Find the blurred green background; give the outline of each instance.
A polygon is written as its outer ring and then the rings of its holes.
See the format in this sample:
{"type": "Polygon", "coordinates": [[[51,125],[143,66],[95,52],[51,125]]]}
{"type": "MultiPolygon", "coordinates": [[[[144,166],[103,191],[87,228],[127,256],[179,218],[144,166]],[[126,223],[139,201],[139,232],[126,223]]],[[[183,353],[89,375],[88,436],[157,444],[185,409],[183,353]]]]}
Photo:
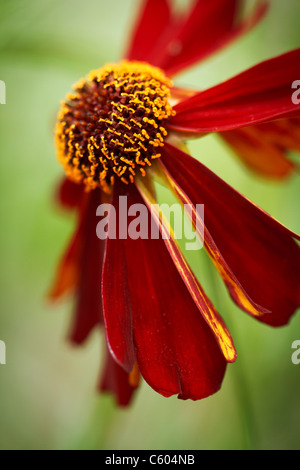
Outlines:
{"type": "MultiPolygon", "coordinates": [[[[59,103],[74,82],[90,70],[121,58],[135,17],[138,0],[0,0],[0,79],[7,83],[7,105],[0,105],[0,200],[1,222],[0,239],[1,261],[0,284],[1,292],[0,339],[7,343],[7,365],[0,365],[0,449],[300,449],[299,425],[300,419],[300,367],[291,363],[291,343],[300,337],[300,314],[293,317],[289,325],[281,329],[273,329],[256,322],[234,306],[218,277],[210,270],[203,253],[200,268],[195,266],[195,259],[190,259],[199,277],[230,328],[238,350],[238,362],[229,366],[221,391],[208,399],[198,402],[183,402],[174,397],[166,399],[155,393],[147,384],[143,383],[129,409],[117,409],[111,396],[99,396],[95,390],[101,364],[104,337],[95,331],[85,347],[76,349],[69,345],[66,338],[72,311],[72,301],[66,301],[53,307],[47,303],[46,296],[58,258],[73,228],[73,218],[58,211],[52,201],[52,194],[63,172],[56,160],[53,142],[53,128],[59,103]]],[[[271,0],[271,9],[267,19],[254,31],[221,54],[180,76],[176,83],[194,88],[203,88],[223,80],[264,59],[300,46],[299,20],[300,16],[300,0],[271,0]]],[[[191,152],[219,175],[294,231],[300,231],[299,208],[299,174],[283,183],[267,182],[247,172],[224,145],[213,135],[190,144],[191,152]]]]}

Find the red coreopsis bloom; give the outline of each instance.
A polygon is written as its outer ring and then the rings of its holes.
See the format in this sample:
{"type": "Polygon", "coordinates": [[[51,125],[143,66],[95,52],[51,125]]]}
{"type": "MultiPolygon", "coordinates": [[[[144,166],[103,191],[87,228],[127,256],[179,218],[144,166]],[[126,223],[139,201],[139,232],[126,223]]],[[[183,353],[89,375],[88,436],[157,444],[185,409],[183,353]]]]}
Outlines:
{"type": "Polygon", "coordinates": [[[253,27],[264,15],[268,4],[262,0],[247,19],[240,19],[241,0],[197,0],[184,15],[175,14],[171,0],[145,0],[131,44],[124,61],[93,71],[76,85],[63,103],[59,113],[56,134],[58,155],[67,175],[60,188],[59,197],[62,205],[77,212],[77,227],[59,266],[51,297],[55,299],[73,290],[76,296],[76,312],[70,336],[74,343],[82,343],[95,326],[104,326],[108,345],[106,366],[99,385],[99,389],[113,392],[121,405],[128,404],[141,375],[152,388],[165,397],[177,394],[180,398],[197,400],[213,394],[220,388],[227,363],[235,361],[236,353],[230,333],[188,265],[174,238],[151,238],[109,237],[102,241],[96,236],[97,206],[108,201],[113,205],[119,224],[123,217],[119,196],[126,196],[128,205],[144,204],[148,209],[148,222],[156,224],[163,235],[168,229],[157,213],[149,210],[151,204],[156,202],[151,180],[159,173],[182,204],[205,204],[205,228],[196,211],[189,215],[196,229],[202,226],[204,233],[204,246],[234,301],[240,308],[260,321],[273,326],[285,325],[300,304],[299,247],[293,238],[299,238],[223,181],[202,164],[184,151],[184,139],[218,132],[248,166],[266,176],[284,177],[294,170],[286,151],[300,149],[299,121],[300,106],[291,101],[291,85],[299,73],[300,49],[266,61],[217,86],[198,92],[175,87],[169,78],[213,53],[253,27]]]}

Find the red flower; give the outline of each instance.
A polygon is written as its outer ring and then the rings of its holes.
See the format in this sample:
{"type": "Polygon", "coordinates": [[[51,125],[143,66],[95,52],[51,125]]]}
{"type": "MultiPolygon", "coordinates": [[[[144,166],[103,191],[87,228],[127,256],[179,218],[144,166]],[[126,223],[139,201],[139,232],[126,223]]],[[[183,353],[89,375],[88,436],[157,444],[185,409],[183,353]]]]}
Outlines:
{"type": "MultiPolygon", "coordinates": [[[[77,228],[59,267],[50,297],[57,298],[73,289],[76,295],[76,310],[71,335],[72,342],[82,343],[96,325],[104,325],[108,346],[106,367],[99,389],[112,391],[121,405],[128,404],[141,374],[153,389],[165,396],[176,394],[181,398],[201,399],[214,393],[220,388],[227,363],[235,360],[236,352],[229,332],[185,260],[174,239],[114,238],[99,240],[96,234],[97,208],[102,202],[112,201],[118,220],[122,215],[119,196],[127,196],[128,206],[139,203],[149,205],[156,200],[151,183],[153,176],[159,172],[182,204],[205,204],[204,245],[235,303],[242,309],[260,321],[273,326],[285,325],[299,305],[299,249],[294,239],[298,237],[237,192],[203,165],[183,151],[183,140],[216,131],[235,149],[246,164],[265,175],[283,177],[294,168],[285,156],[288,149],[300,149],[299,122],[300,107],[291,101],[291,84],[297,78],[300,49],[262,63],[218,86],[199,92],[175,88],[167,78],[218,50],[256,24],[266,11],[267,5],[263,0],[249,18],[237,21],[240,0],[196,0],[185,16],[174,15],[169,0],[146,0],[125,62],[110,65],[95,71],[76,85],[74,93],[68,96],[59,114],[56,137],[59,158],[68,174],[60,188],[59,198],[62,205],[77,212],[77,228]]],[[[162,235],[168,229],[155,212],[148,211],[148,222],[156,222],[162,235]]],[[[195,210],[192,220],[197,230],[203,224],[195,210]]]]}

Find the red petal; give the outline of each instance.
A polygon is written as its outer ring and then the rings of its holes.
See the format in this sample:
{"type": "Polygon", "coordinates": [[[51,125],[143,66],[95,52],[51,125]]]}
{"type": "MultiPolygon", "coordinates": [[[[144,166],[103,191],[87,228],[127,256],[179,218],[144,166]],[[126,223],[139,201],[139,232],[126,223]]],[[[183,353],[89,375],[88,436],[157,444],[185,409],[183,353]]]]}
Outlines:
{"type": "Polygon", "coordinates": [[[295,113],[295,116],[300,113],[300,106],[292,103],[292,83],[299,72],[300,48],[288,53],[262,63],[221,84],[180,102],[174,108],[177,114],[168,123],[168,128],[188,134],[203,133],[233,129],[281,118],[295,113]]]}
{"type": "Polygon", "coordinates": [[[49,293],[49,298],[52,300],[56,300],[75,289],[78,284],[80,259],[82,247],[82,220],[80,220],[77,228],[68,245],[59,265],[55,276],[54,281],[49,293]]]}
{"type": "Polygon", "coordinates": [[[195,206],[186,194],[178,184],[176,180],[174,180],[164,164],[160,161],[164,174],[164,175],[169,185],[183,205],[189,205],[190,208],[189,215],[199,237],[203,242],[204,246],[220,274],[228,289],[233,300],[245,311],[254,316],[260,316],[269,312],[268,310],[255,303],[249,296],[233,273],[224,259],[202,219],[200,218],[195,206]]]}
{"type": "Polygon", "coordinates": [[[217,340],[227,362],[234,362],[236,359],[236,351],[232,339],[228,330],[222,319],[216,311],[200,285],[197,279],[191,270],[174,239],[174,235],[170,237],[172,230],[169,223],[165,218],[161,216],[157,207],[155,200],[144,185],[144,181],[138,181],[137,184],[142,196],[151,212],[152,216],[164,237],[164,241],[172,260],[196,305],[201,313],[203,317],[214,333],[217,340]]]}
{"type": "Polygon", "coordinates": [[[107,353],[106,363],[103,374],[99,384],[99,391],[107,391],[113,393],[117,399],[117,403],[121,406],[127,406],[130,402],[137,385],[136,383],[133,387],[131,380],[131,376],[122,369],[113,359],[109,353],[107,353]]]}
{"type": "Polygon", "coordinates": [[[100,191],[94,189],[93,193],[85,194],[80,207],[78,225],[76,232],[75,232],[59,266],[55,282],[50,293],[50,298],[55,299],[68,292],[72,289],[76,289],[76,304],[75,315],[70,336],[71,340],[77,343],[83,342],[87,337],[95,325],[102,323],[101,282],[101,275],[104,246],[104,242],[96,237],[96,227],[97,223],[96,214],[96,210],[101,201],[100,191]]]}
{"type": "MultiPolygon", "coordinates": [[[[49,298],[52,300],[56,300],[76,289],[78,285],[80,277],[80,267],[87,221],[87,213],[90,199],[89,195],[83,193],[78,207],[77,219],[77,226],[75,231],[67,245],[66,249],[58,266],[54,281],[49,293],[49,298]]],[[[71,195],[71,192],[65,191],[69,186],[69,180],[65,179],[61,187],[64,198],[63,197],[64,202],[75,202],[75,199],[70,198],[68,199],[64,196],[71,195]]],[[[72,204],[65,204],[70,208],[72,204]]],[[[71,191],[73,188],[71,182],[71,191]]]]}
{"type": "Polygon", "coordinates": [[[153,51],[150,62],[164,69],[169,76],[174,74],[203,59],[220,49],[254,26],[264,15],[267,9],[267,2],[260,3],[252,15],[241,22],[237,23],[237,18],[241,4],[241,0],[210,0],[209,2],[204,0],[196,0],[188,15],[181,20],[177,26],[173,30],[172,37],[168,38],[168,43],[164,44],[159,43],[157,48],[153,51]]]}
{"type": "MultiPolygon", "coordinates": [[[[133,336],[138,364],[142,375],[152,388],[165,396],[180,394],[181,398],[199,399],[214,393],[219,389],[225,372],[226,363],[213,333],[201,315],[180,276],[167,250],[163,240],[159,239],[141,239],[133,240],[129,238],[123,241],[126,250],[127,274],[132,316],[133,336]]],[[[143,204],[142,199],[132,185],[128,194],[128,206],[137,203],[143,204]]],[[[124,280],[117,271],[110,275],[118,277],[120,286],[124,280]]],[[[104,308],[107,323],[111,320],[104,308]]],[[[120,342],[124,332],[119,331],[120,342]]],[[[111,281],[103,278],[103,284],[111,281]]],[[[120,321],[116,326],[119,330],[120,321]]],[[[128,343],[132,342],[129,336],[128,343]]],[[[121,310],[118,315],[123,315],[121,310]]]]}
{"type": "MultiPolygon", "coordinates": [[[[102,293],[104,316],[108,346],[113,357],[127,372],[131,372],[135,359],[135,351],[133,342],[132,323],[132,316],[128,283],[128,276],[126,263],[125,246],[125,241],[117,237],[117,239],[107,238],[106,243],[102,280],[102,293]]],[[[121,194],[120,189],[116,183],[114,190],[113,200],[112,203],[116,210],[116,228],[118,234],[119,228],[119,197],[121,194]]],[[[109,218],[109,227],[113,222],[111,212],[109,218]]]]}
{"type": "Polygon", "coordinates": [[[290,150],[300,150],[300,132],[299,119],[285,119],[274,122],[262,124],[221,133],[221,137],[231,146],[237,155],[248,167],[264,176],[275,178],[283,178],[289,175],[294,171],[296,166],[293,162],[289,160],[287,152],[290,150]]]}
{"type": "Polygon", "coordinates": [[[57,198],[59,202],[64,208],[69,209],[73,209],[79,206],[81,202],[84,192],[83,186],[79,184],[73,182],[65,177],[59,186],[58,191],[57,198]]]}
{"type": "Polygon", "coordinates": [[[300,297],[299,247],[293,239],[293,234],[263,211],[246,199],[199,162],[171,145],[165,144],[165,155],[162,159],[163,164],[176,183],[194,204],[205,203],[205,225],[221,255],[234,275],[240,282],[251,300],[271,311],[258,319],[273,326],[279,326],[286,323],[299,305],[300,297]]]}
{"type": "Polygon", "coordinates": [[[103,320],[101,294],[101,279],[104,250],[104,241],[98,239],[96,233],[96,228],[98,221],[96,214],[97,207],[101,202],[101,194],[99,190],[94,190],[88,195],[89,199],[88,204],[86,209],[83,233],[83,241],[82,252],[80,262],[80,276],[77,291],[76,308],[74,321],[72,326],[71,339],[76,343],[82,343],[96,325],[101,324],[103,320]]]}
{"type": "Polygon", "coordinates": [[[134,32],[131,44],[128,52],[126,55],[127,60],[147,61],[160,36],[168,25],[170,20],[171,14],[168,0],[144,0],[143,7],[137,25],[136,29],[134,32]]]}

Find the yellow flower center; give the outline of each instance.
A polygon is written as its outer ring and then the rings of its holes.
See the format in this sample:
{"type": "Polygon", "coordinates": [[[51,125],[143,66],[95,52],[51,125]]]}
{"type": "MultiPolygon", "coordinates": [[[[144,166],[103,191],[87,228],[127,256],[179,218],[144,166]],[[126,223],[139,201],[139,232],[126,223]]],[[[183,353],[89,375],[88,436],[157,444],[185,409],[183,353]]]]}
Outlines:
{"type": "Polygon", "coordinates": [[[161,156],[160,150],[167,135],[164,123],[171,116],[175,114],[169,102],[172,83],[161,70],[144,63],[124,61],[118,64],[109,64],[100,69],[90,72],[88,76],[73,86],[74,92],[68,95],[62,103],[56,128],[56,143],[58,151],[58,157],[63,166],[68,177],[76,182],[85,184],[87,190],[99,187],[109,194],[117,177],[125,184],[133,183],[137,175],[145,176],[147,167],[151,167],[152,161],[161,156]]]}

